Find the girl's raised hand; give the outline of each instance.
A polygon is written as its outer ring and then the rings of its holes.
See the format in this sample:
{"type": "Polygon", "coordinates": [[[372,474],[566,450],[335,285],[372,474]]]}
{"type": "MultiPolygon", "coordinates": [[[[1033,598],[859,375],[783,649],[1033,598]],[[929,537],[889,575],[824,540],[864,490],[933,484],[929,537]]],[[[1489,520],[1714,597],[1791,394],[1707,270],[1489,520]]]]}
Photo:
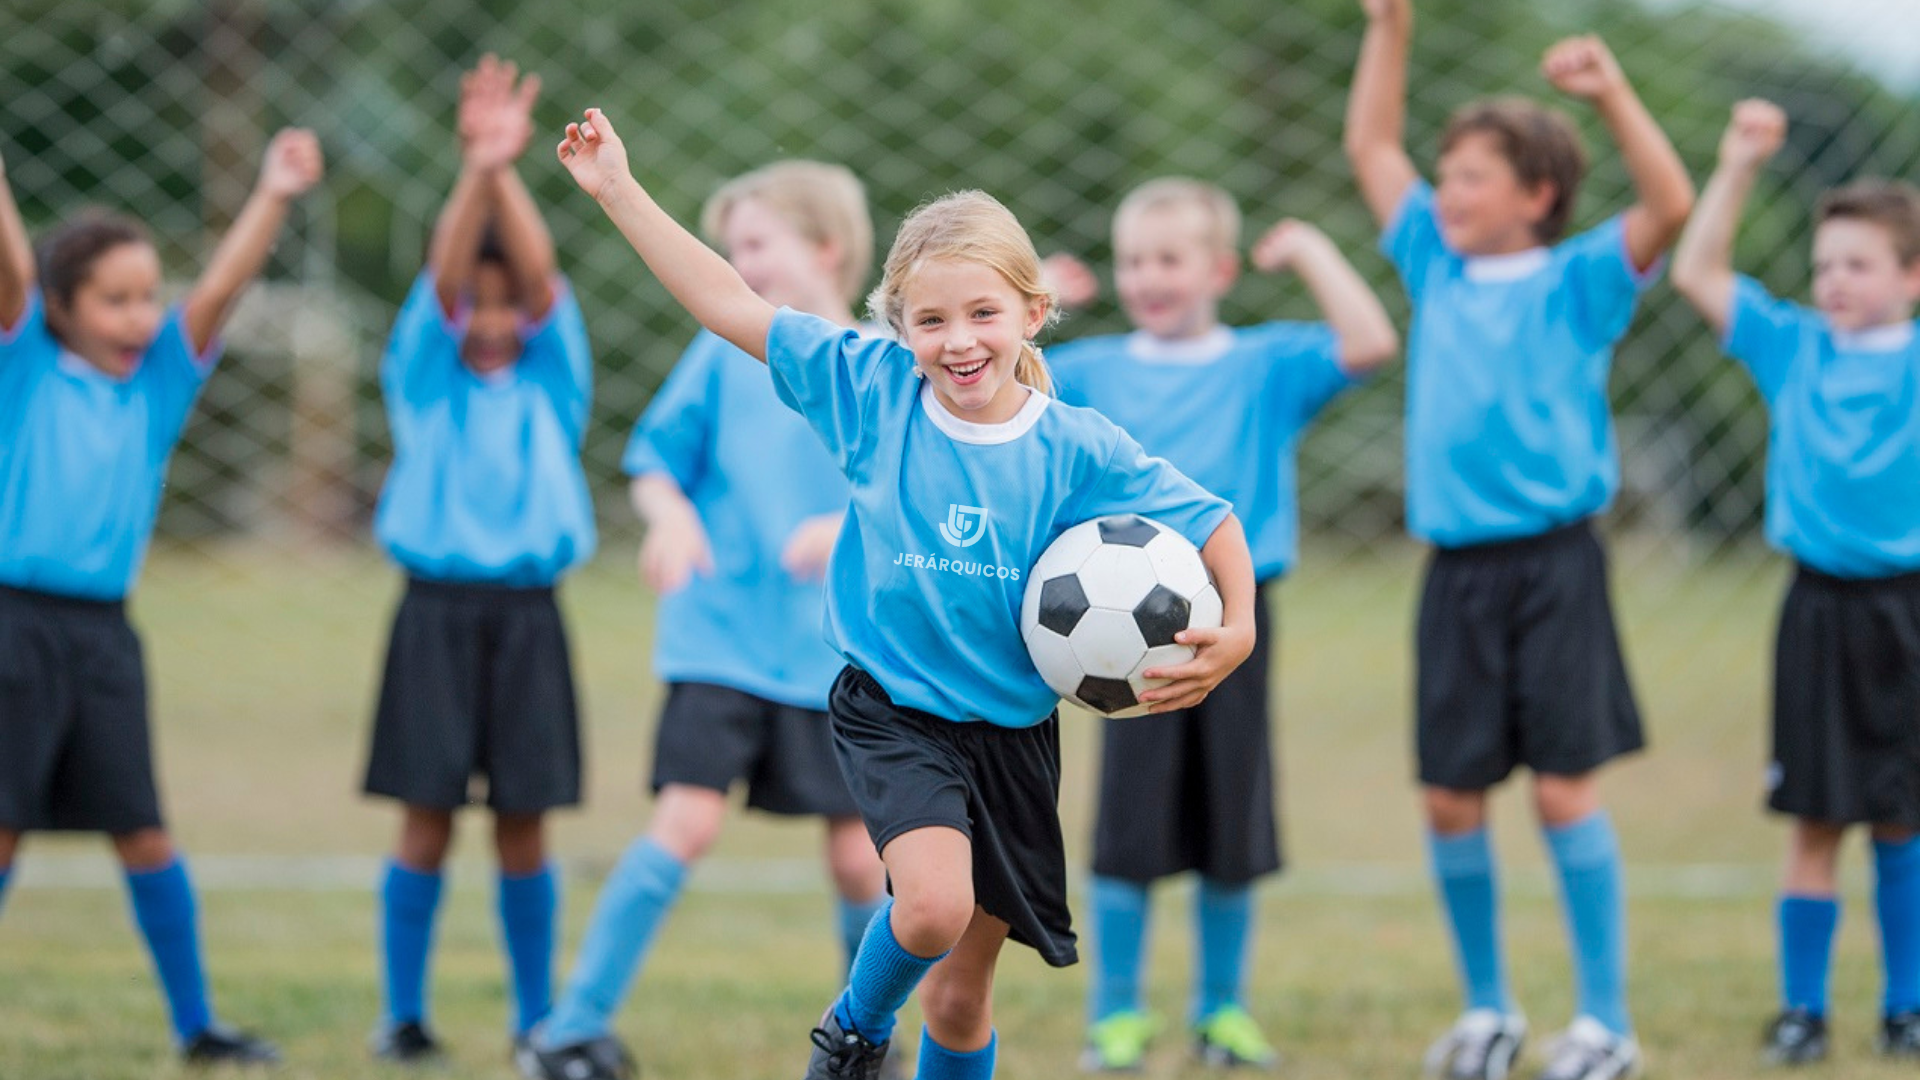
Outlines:
{"type": "Polygon", "coordinates": [[[324,166],[320,143],[312,130],[301,128],[285,128],[276,133],[268,145],[256,189],[262,194],[281,199],[290,200],[298,197],[313,187],[322,177],[324,166]]]}
{"type": "Polygon", "coordinates": [[[1042,277],[1047,286],[1054,291],[1062,306],[1069,309],[1083,309],[1099,297],[1100,289],[1098,277],[1083,261],[1069,254],[1055,253],[1042,260],[1042,277]]]}
{"type": "Polygon", "coordinates": [[[601,198],[609,184],[632,176],[625,147],[604,112],[597,108],[587,108],[582,121],[568,123],[565,137],[556,148],[559,159],[582,189],[597,200],[601,198]]]}

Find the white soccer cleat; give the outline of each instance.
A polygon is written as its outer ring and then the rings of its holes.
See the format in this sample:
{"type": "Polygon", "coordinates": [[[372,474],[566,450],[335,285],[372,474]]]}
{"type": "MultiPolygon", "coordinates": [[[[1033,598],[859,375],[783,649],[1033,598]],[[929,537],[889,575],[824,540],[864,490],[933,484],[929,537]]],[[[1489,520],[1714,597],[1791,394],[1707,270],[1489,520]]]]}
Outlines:
{"type": "Polygon", "coordinates": [[[1538,1080],[1631,1080],[1641,1075],[1643,1062],[1638,1044],[1631,1036],[1616,1034],[1591,1017],[1581,1016],[1548,1046],[1548,1061],[1538,1080]]]}
{"type": "Polygon", "coordinates": [[[1523,1015],[1482,1008],[1464,1013],[1446,1034],[1429,1048],[1424,1058],[1424,1073],[1430,1077],[1443,1077],[1447,1080],[1506,1080],[1526,1038],[1527,1026],[1523,1015]]]}

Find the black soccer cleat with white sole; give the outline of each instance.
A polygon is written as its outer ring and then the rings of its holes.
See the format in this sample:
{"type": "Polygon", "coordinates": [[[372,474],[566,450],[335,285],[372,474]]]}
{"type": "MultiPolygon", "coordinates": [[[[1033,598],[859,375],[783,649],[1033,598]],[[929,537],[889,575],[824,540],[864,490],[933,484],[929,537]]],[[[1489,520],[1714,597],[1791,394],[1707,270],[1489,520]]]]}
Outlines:
{"type": "Polygon", "coordinates": [[[1539,1080],[1631,1080],[1641,1075],[1643,1064],[1637,1041],[1630,1036],[1613,1032],[1592,1017],[1581,1016],[1548,1046],[1548,1063],[1539,1074],[1539,1080]]]}
{"type": "Polygon", "coordinates": [[[399,1064],[419,1065],[437,1061],[443,1057],[443,1046],[422,1022],[415,1020],[388,1024],[377,1031],[368,1043],[372,1054],[377,1059],[399,1064]]]}
{"type": "Polygon", "coordinates": [[[1877,1043],[1878,1050],[1884,1056],[1905,1059],[1920,1059],[1920,1011],[1907,1011],[1884,1017],[1877,1043]]]}
{"type": "Polygon", "coordinates": [[[281,1060],[280,1053],[274,1044],[253,1034],[213,1022],[181,1046],[181,1057],[186,1064],[198,1067],[226,1065],[253,1066],[278,1065],[281,1060]]]}
{"type": "Polygon", "coordinates": [[[842,1026],[833,1007],[829,1007],[818,1026],[810,1034],[813,1050],[803,1080],[881,1080],[891,1041],[873,1042],[857,1031],[842,1026]]]}
{"type": "Polygon", "coordinates": [[[639,1070],[635,1060],[621,1041],[612,1035],[603,1035],[581,1042],[568,1044],[548,1049],[540,1047],[536,1039],[530,1036],[517,1041],[515,1048],[515,1063],[520,1075],[528,1080],[637,1080],[639,1070]]]}
{"type": "Polygon", "coordinates": [[[1762,1064],[1772,1067],[1789,1067],[1819,1062],[1827,1057],[1829,1046],[1827,1022],[1824,1017],[1804,1008],[1790,1008],[1782,1011],[1767,1027],[1763,1042],[1762,1064]]]}

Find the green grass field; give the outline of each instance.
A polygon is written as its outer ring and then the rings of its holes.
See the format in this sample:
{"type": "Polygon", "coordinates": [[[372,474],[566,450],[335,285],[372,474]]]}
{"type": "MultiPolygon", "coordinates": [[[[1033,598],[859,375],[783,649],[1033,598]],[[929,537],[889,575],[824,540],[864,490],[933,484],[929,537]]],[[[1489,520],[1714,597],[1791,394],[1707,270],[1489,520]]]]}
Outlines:
{"type": "MultiPolygon", "coordinates": [[[[204,555],[157,554],[133,608],[148,645],[163,789],[176,837],[199,865],[210,966],[222,1014],[280,1038],[292,1077],[395,1076],[368,1063],[363,1045],[378,1008],[371,863],[391,842],[393,812],[356,796],[366,722],[397,577],[363,552],[303,555],[246,547],[204,555]]],[[[1409,548],[1360,557],[1311,556],[1307,574],[1280,592],[1282,804],[1291,870],[1264,892],[1253,1010],[1287,1053],[1286,1075],[1305,1078],[1414,1076],[1420,1051],[1458,1009],[1449,956],[1425,881],[1410,764],[1410,621],[1419,560],[1409,548]]],[[[1772,619],[1784,570],[1776,562],[1732,560],[1695,568],[1623,543],[1615,564],[1622,621],[1654,748],[1608,773],[1607,794],[1629,861],[1634,1006],[1655,1074],[1704,1080],[1752,1076],[1758,1027],[1773,1007],[1772,877],[1782,830],[1759,813],[1772,619]]],[[[740,817],[672,919],[619,1025],[651,1078],[789,1078],[799,1073],[810,1025],[838,977],[828,906],[811,865],[818,829],[740,817]]],[[[100,1080],[180,1074],[167,1052],[163,1010],[98,838],[31,838],[0,922],[0,1079],[100,1080]]],[[[658,689],[649,674],[650,610],[622,552],[578,576],[565,590],[589,725],[589,806],[555,818],[554,843],[568,874],[565,965],[602,870],[646,819],[641,786],[658,689]]],[[[504,997],[482,830],[468,825],[442,927],[433,989],[436,1024],[456,1047],[457,1076],[507,1077],[504,997]]],[[[1523,1002],[1541,1035],[1566,1021],[1571,995],[1559,914],[1521,787],[1499,797],[1496,827],[1507,885],[1510,957],[1523,1002]]],[[[1054,972],[1018,947],[1005,960],[996,999],[1004,1078],[1069,1075],[1082,1021],[1083,968],[1054,972]]],[[[1835,1077],[1906,1076],[1869,1053],[1879,977],[1857,851],[1849,849],[1849,910],[1837,955],[1835,1077]]],[[[1184,891],[1166,890],[1154,937],[1154,1008],[1176,1022],[1183,1009],[1188,957],[1184,891]]],[[[1097,721],[1068,716],[1063,814],[1072,851],[1084,849],[1097,721]]],[[[1182,1040],[1169,1035],[1155,1054],[1152,1076],[1187,1076],[1182,1040]]]]}

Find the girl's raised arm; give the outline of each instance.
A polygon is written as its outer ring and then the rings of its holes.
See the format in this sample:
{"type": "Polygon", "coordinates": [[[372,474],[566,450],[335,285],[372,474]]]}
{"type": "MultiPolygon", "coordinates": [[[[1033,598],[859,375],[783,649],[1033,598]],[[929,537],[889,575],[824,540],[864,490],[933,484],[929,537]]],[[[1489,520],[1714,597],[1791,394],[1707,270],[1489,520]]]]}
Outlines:
{"type": "Polygon", "coordinates": [[[319,142],[311,130],[289,128],[280,130],[269,143],[258,182],[242,210],[228,230],[184,302],[185,328],[195,354],[204,352],[226,322],[239,295],[263,267],[281,229],[291,203],[319,182],[324,168],[319,142]]]}
{"type": "Polygon", "coordinates": [[[6,177],[4,160],[0,160],[0,333],[16,327],[25,312],[28,292],[34,284],[36,274],[30,242],[6,177]]]}
{"type": "Polygon", "coordinates": [[[767,337],[777,310],[754,292],[727,261],[664,212],[633,177],[624,145],[601,109],[588,109],[582,121],[568,124],[565,138],[557,147],[557,155],[581,188],[593,197],[672,296],[706,328],[762,361],[766,361],[767,337]]]}

